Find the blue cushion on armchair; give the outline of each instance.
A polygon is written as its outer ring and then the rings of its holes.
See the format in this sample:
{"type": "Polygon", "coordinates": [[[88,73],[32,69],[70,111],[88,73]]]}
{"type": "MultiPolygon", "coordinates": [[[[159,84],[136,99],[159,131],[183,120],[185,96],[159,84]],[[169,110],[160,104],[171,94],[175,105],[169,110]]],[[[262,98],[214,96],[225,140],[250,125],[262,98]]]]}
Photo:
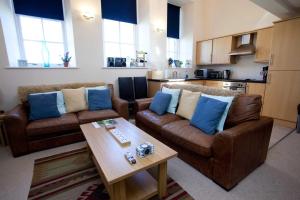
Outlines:
{"type": "Polygon", "coordinates": [[[155,95],[150,105],[149,109],[154,112],[158,114],[158,115],[162,115],[165,114],[169,106],[172,96],[171,94],[163,93],[159,91],[155,94],[155,95]]]}

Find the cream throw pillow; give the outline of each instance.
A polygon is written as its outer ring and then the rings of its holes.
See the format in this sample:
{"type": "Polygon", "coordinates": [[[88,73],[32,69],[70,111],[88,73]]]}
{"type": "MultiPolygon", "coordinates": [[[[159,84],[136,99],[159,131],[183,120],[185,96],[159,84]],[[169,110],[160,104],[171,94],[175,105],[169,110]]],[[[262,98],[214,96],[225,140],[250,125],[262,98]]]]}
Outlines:
{"type": "Polygon", "coordinates": [[[183,90],[182,93],[180,100],[178,109],[176,114],[187,119],[191,120],[192,117],[196,106],[198,101],[201,94],[201,92],[192,92],[187,90],[183,90]]]}
{"type": "Polygon", "coordinates": [[[81,87],[83,88],[73,89],[62,89],[62,90],[64,97],[66,108],[66,109],[68,113],[72,112],[76,112],[84,110],[88,109],[87,108],[87,106],[85,98],[85,88],[81,87]]]}

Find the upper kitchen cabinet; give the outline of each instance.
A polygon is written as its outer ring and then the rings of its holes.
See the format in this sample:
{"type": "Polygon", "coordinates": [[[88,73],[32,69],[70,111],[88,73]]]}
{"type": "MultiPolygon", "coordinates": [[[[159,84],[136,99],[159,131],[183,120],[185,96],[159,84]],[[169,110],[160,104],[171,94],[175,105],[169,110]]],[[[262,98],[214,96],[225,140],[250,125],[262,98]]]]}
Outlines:
{"type": "Polygon", "coordinates": [[[300,18],[293,19],[279,22],[274,25],[272,45],[271,52],[270,70],[300,70],[300,58],[299,54],[300,50],[300,18]]]}
{"type": "Polygon", "coordinates": [[[226,37],[216,38],[216,39],[197,42],[196,57],[196,64],[199,65],[223,64],[230,64],[234,63],[234,59],[229,54],[232,49],[233,42],[232,41],[233,37],[232,36],[228,36],[226,37]]]}
{"type": "Polygon", "coordinates": [[[230,64],[234,63],[233,57],[228,54],[231,52],[233,45],[233,37],[231,36],[226,36],[228,37],[224,37],[213,39],[213,43],[212,60],[212,64],[230,64]]]}
{"type": "Polygon", "coordinates": [[[207,41],[203,41],[197,42],[196,47],[196,64],[199,65],[208,65],[212,63],[212,57],[213,41],[211,40],[205,40],[207,41]]]}
{"type": "Polygon", "coordinates": [[[264,63],[269,63],[270,59],[271,49],[272,42],[273,28],[265,28],[267,29],[262,29],[257,31],[256,48],[255,58],[255,62],[264,63]]]}

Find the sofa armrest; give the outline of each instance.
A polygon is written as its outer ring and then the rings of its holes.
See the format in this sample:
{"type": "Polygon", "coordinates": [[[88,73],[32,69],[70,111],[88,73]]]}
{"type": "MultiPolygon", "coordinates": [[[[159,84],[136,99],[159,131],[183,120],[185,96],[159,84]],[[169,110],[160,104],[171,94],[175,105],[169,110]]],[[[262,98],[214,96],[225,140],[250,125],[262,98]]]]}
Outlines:
{"type": "Polygon", "coordinates": [[[126,118],[124,119],[129,119],[128,103],[129,102],[118,97],[113,97],[112,99],[112,103],[113,109],[117,111],[121,117],[126,118]]]}
{"type": "Polygon", "coordinates": [[[142,111],[148,109],[153,99],[154,98],[145,98],[143,99],[139,99],[135,100],[135,108],[136,112],[142,111]]]}
{"type": "Polygon", "coordinates": [[[273,119],[266,117],[260,117],[262,119],[245,122],[224,131],[216,136],[212,147],[213,155],[213,180],[220,185],[228,190],[235,186],[237,183],[245,177],[257,167],[265,161],[267,155],[268,147],[272,130],[273,124],[273,119]]]}
{"type": "Polygon", "coordinates": [[[12,153],[14,157],[26,154],[28,151],[28,145],[26,131],[26,127],[28,123],[28,119],[26,110],[24,106],[22,105],[18,105],[6,114],[4,118],[4,123],[9,142],[10,147],[12,151],[12,153]]]}

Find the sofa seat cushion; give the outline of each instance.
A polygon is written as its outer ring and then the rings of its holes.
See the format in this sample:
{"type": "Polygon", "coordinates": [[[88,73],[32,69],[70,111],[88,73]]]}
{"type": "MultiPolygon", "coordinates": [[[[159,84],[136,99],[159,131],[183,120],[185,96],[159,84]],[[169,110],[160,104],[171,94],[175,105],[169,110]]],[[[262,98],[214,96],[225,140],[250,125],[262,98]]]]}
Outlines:
{"type": "Polygon", "coordinates": [[[215,136],[205,134],[201,130],[190,125],[189,121],[187,120],[179,120],[181,121],[177,121],[169,123],[163,126],[161,132],[163,137],[176,144],[186,149],[205,157],[210,157],[212,154],[211,149],[214,139],[215,136]]]}
{"type": "Polygon", "coordinates": [[[67,114],[61,115],[60,117],[54,118],[43,119],[30,122],[27,126],[26,129],[28,137],[29,136],[36,136],[49,134],[72,130],[78,130],[79,128],[79,122],[76,116],[77,115],[73,113],[69,113],[67,114]]]}
{"type": "Polygon", "coordinates": [[[168,113],[167,113],[163,115],[159,115],[149,110],[145,110],[137,113],[136,117],[136,121],[137,120],[150,128],[154,129],[155,131],[160,132],[162,126],[168,123],[172,122],[183,119],[174,114],[168,113]]]}
{"type": "Polygon", "coordinates": [[[111,109],[104,109],[106,110],[89,111],[87,110],[78,112],[77,115],[78,119],[80,124],[88,123],[102,120],[107,119],[120,117],[118,113],[111,109]]]}

